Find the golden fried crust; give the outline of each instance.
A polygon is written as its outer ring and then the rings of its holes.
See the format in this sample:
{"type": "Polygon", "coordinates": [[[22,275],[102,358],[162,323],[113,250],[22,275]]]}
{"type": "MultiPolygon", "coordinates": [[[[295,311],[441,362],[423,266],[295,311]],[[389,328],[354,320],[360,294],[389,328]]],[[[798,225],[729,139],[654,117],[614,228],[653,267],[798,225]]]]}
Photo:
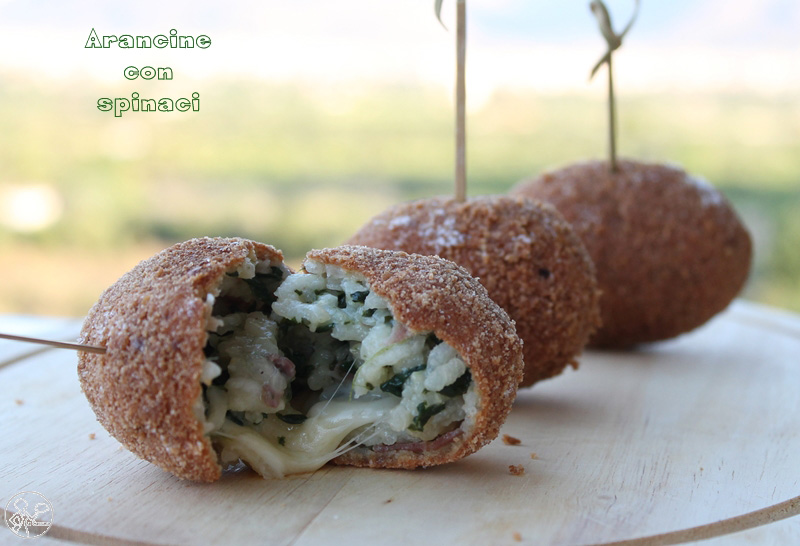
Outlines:
{"type": "Polygon", "coordinates": [[[486,290],[464,269],[449,261],[432,256],[423,256],[356,246],[344,246],[339,248],[310,251],[307,260],[338,266],[345,270],[357,272],[364,276],[372,290],[390,304],[394,317],[411,330],[419,332],[431,331],[456,350],[470,370],[479,398],[479,411],[472,426],[440,449],[419,453],[404,450],[377,454],[365,447],[353,450],[333,461],[339,464],[391,468],[410,468],[440,464],[456,460],[474,452],[497,436],[501,426],[509,412],[522,376],[522,344],[514,330],[514,324],[506,313],[490,299],[486,290]]]}
{"type": "Polygon", "coordinates": [[[522,387],[558,374],[569,364],[576,364],[575,359],[599,323],[599,298],[593,265],[585,248],[571,227],[553,207],[521,198],[493,196],[470,199],[463,203],[444,198],[430,199],[397,205],[373,218],[349,239],[348,243],[443,257],[464,267],[486,287],[492,299],[506,311],[516,323],[517,332],[524,343],[525,372],[522,387]]]}
{"type": "Polygon", "coordinates": [[[101,424],[133,453],[182,478],[200,481],[213,481],[219,478],[221,469],[209,439],[204,435],[202,421],[193,413],[193,406],[201,395],[201,380],[207,336],[206,325],[212,309],[205,300],[208,294],[216,294],[226,271],[234,269],[250,256],[262,261],[282,262],[282,253],[270,246],[238,239],[205,239],[191,240],[171,247],[138,265],[105,291],[85,319],[80,338],[81,342],[106,347],[106,354],[79,353],[78,373],[82,388],[101,424]]]}
{"type": "MultiPolygon", "coordinates": [[[[101,424],[133,453],[182,478],[203,481],[218,480],[221,470],[216,454],[193,407],[203,391],[201,385],[207,322],[212,311],[206,295],[216,295],[225,273],[235,269],[249,257],[259,261],[282,262],[281,252],[267,245],[239,239],[197,239],[178,244],[139,264],[104,292],[85,320],[80,342],[107,347],[104,355],[80,353],[78,371],[82,387],[101,424]]],[[[433,331],[457,350],[469,365],[480,399],[480,410],[471,427],[442,448],[420,454],[407,451],[376,453],[367,449],[355,450],[338,459],[336,463],[379,467],[410,468],[444,463],[470,454],[496,437],[514,399],[522,371],[521,343],[507,314],[490,300],[485,290],[466,271],[443,259],[354,247],[311,252],[308,258],[362,274],[375,292],[391,303],[396,318],[414,331],[433,331]]]]}
{"type": "Polygon", "coordinates": [[[619,161],[619,172],[611,173],[606,162],[594,161],[575,164],[540,176],[517,186],[511,193],[543,200],[555,205],[581,236],[595,263],[601,293],[601,310],[603,325],[590,342],[597,346],[622,347],[674,337],[698,326],[726,307],[741,289],[747,277],[751,260],[751,238],[726,199],[708,184],[675,167],[627,161],[619,161]]]}

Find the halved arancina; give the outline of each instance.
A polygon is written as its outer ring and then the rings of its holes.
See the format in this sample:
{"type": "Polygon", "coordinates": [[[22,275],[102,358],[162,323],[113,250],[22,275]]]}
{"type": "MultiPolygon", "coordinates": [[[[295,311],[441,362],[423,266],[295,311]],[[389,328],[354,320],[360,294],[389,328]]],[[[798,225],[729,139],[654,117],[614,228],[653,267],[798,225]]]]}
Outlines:
{"type": "Polygon", "coordinates": [[[103,293],[85,320],[80,341],[108,348],[105,354],[81,353],[78,369],[83,390],[103,426],[135,454],[180,477],[200,481],[218,480],[224,466],[243,461],[265,477],[315,470],[327,462],[387,468],[410,468],[446,463],[468,455],[495,438],[511,407],[522,372],[521,344],[510,318],[463,268],[438,258],[349,246],[309,252],[302,272],[292,274],[275,248],[248,240],[205,238],[180,243],[139,264],[103,293]]]}

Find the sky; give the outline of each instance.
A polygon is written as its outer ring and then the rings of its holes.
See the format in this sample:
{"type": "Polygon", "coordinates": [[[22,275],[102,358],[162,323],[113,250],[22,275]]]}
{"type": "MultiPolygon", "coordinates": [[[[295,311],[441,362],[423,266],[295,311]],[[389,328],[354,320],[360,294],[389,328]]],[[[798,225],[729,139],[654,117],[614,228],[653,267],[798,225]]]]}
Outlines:
{"type": "MultiPolygon", "coordinates": [[[[178,78],[252,78],[276,82],[297,81],[323,86],[403,83],[433,85],[449,91],[453,80],[454,1],[444,1],[443,18],[449,29],[442,28],[433,13],[433,0],[278,0],[214,2],[148,0],[111,2],[100,0],[0,0],[0,74],[24,74],[42,79],[91,80],[113,85],[123,82],[122,71],[125,66],[172,66],[178,78]],[[161,34],[175,28],[182,34],[207,34],[213,39],[208,50],[91,50],[83,47],[92,28],[100,34],[161,34]]],[[[639,18],[614,61],[618,84],[630,93],[655,91],[744,91],[760,93],[800,92],[800,2],[793,0],[642,0],[639,18]]],[[[602,77],[589,84],[588,71],[606,50],[585,0],[468,0],[468,85],[471,107],[478,107],[498,89],[531,89],[544,93],[603,93],[602,77]]],[[[634,10],[634,1],[608,0],[615,28],[623,27],[634,10]]]]}

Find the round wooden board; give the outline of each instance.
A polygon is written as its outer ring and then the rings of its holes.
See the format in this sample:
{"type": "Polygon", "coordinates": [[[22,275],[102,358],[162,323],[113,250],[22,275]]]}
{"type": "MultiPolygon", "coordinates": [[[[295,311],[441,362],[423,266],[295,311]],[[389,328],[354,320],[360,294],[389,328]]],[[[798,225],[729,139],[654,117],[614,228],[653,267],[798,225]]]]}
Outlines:
{"type": "MultiPolygon", "coordinates": [[[[800,518],[785,519],[800,514],[800,317],[740,302],[706,326],[679,339],[629,353],[586,353],[579,369],[521,392],[502,433],[522,441],[510,446],[500,439],[461,462],[425,470],[399,471],[327,467],[315,473],[278,480],[264,480],[249,472],[228,473],[218,483],[203,485],[180,481],[128,453],[98,425],[81,393],[75,375],[75,354],[50,349],[21,359],[18,348],[7,366],[0,364],[0,427],[0,466],[2,506],[18,491],[37,490],[54,505],[55,522],[43,542],[178,544],[465,544],[671,544],[716,537],[710,543],[800,544],[800,518]],[[523,475],[512,475],[509,465],[522,466],[523,475]]],[[[6,528],[0,539],[15,539],[6,528]]],[[[13,318],[5,318],[0,326],[13,325],[13,318]]]]}

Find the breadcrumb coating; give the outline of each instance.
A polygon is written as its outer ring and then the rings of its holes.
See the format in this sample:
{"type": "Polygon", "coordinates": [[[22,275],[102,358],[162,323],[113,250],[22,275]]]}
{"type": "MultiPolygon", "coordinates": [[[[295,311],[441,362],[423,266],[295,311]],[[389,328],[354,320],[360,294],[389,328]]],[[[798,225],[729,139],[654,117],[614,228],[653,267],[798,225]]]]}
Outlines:
{"type": "Polygon", "coordinates": [[[617,173],[611,173],[605,161],[587,161],[543,174],[514,188],[511,193],[552,203],[573,226],[583,240],[596,266],[598,282],[602,293],[601,304],[602,326],[591,339],[594,346],[621,347],[671,338],[697,327],[725,308],[744,286],[750,268],[752,245],[749,234],[726,198],[709,184],[677,167],[622,160],[617,173]]]}
{"type": "Polygon", "coordinates": [[[78,374],[82,388],[100,423],[130,451],[181,478],[209,482],[218,479],[221,473],[216,454],[192,408],[201,395],[201,375],[205,358],[203,350],[207,340],[206,324],[211,312],[206,296],[217,292],[225,272],[235,268],[251,255],[266,261],[283,259],[281,252],[267,245],[239,239],[205,239],[192,240],[175,245],[140,263],[105,291],[86,316],[80,337],[80,342],[107,347],[105,354],[79,353],[78,374]]]}
{"type": "MultiPolygon", "coordinates": [[[[86,318],[79,341],[106,347],[105,354],[80,353],[78,371],[81,386],[101,424],[131,452],[182,478],[209,482],[220,478],[221,470],[214,447],[203,433],[203,421],[195,412],[202,391],[201,384],[208,323],[212,307],[208,295],[217,295],[226,272],[234,270],[248,258],[275,263],[282,262],[282,254],[271,246],[240,239],[207,238],[184,241],[137,265],[103,293],[86,318]]],[[[446,442],[430,442],[432,448],[421,453],[399,450],[378,453],[366,448],[353,449],[334,462],[359,466],[406,468],[439,464],[463,457],[495,438],[511,407],[522,372],[522,345],[508,316],[488,296],[484,288],[462,268],[442,259],[354,247],[312,251],[307,258],[362,274],[372,289],[389,303],[396,318],[414,331],[432,331],[456,350],[470,368],[478,397],[478,412],[462,425],[463,430],[447,433],[446,442]]]]}
{"type": "Polygon", "coordinates": [[[585,248],[573,229],[553,207],[526,199],[503,196],[487,196],[468,200],[462,203],[446,198],[434,198],[396,205],[373,218],[349,239],[348,243],[443,257],[462,265],[486,287],[492,299],[507,311],[516,324],[517,332],[524,343],[525,372],[522,387],[561,373],[567,365],[577,366],[576,359],[599,323],[599,298],[593,265],[585,248]]]}

